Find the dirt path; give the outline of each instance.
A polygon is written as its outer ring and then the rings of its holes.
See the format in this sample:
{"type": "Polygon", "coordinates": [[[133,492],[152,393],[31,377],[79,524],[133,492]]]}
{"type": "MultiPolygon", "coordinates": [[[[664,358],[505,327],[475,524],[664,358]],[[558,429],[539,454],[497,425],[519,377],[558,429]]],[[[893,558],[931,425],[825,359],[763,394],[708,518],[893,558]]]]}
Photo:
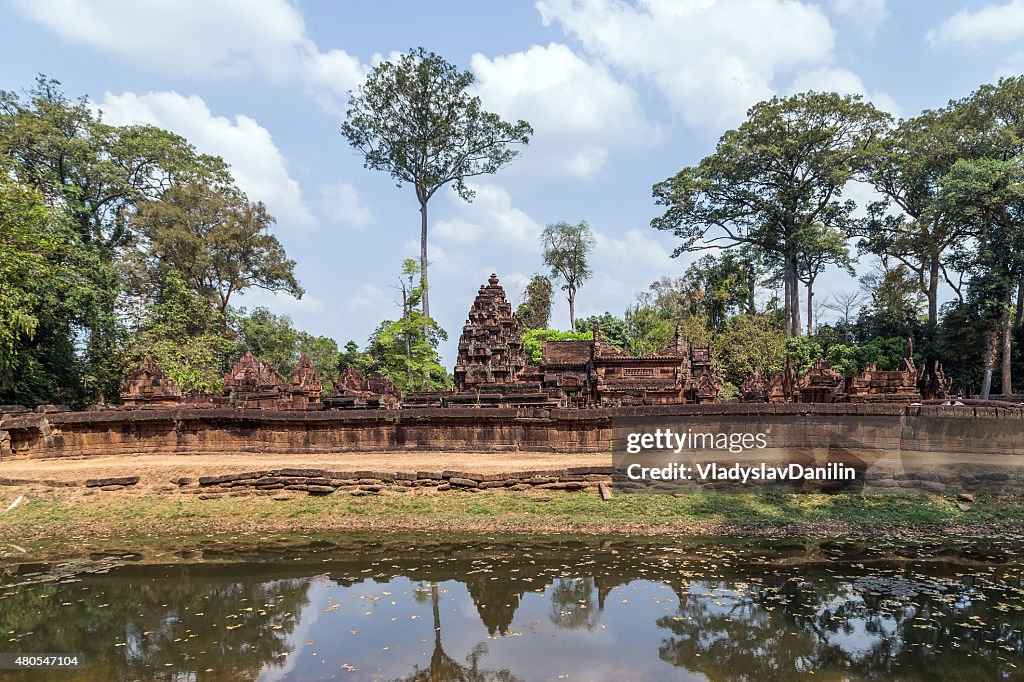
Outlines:
{"type": "Polygon", "coordinates": [[[338,471],[360,471],[404,472],[456,470],[477,472],[485,474],[506,471],[546,470],[577,466],[611,466],[609,454],[494,453],[401,452],[397,453],[351,453],[292,455],[240,453],[221,453],[206,455],[152,455],[38,459],[16,459],[0,461],[0,479],[17,479],[79,481],[84,479],[123,476],[141,476],[140,484],[167,483],[172,479],[216,475],[282,468],[314,468],[338,471]]]}

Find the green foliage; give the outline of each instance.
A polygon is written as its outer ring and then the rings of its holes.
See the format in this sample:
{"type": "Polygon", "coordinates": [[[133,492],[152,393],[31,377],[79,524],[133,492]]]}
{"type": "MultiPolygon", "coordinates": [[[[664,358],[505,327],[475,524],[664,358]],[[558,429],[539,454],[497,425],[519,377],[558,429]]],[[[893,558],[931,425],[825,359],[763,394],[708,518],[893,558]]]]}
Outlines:
{"type": "Polygon", "coordinates": [[[662,317],[657,310],[651,307],[638,304],[627,308],[624,317],[625,337],[626,347],[631,354],[642,355],[654,353],[669,343],[675,334],[675,323],[662,317]]]}
{"type": "Polygon", "coordinates": [[[30,404],[58,401],[80,406],[91,399],[84,375],[91,369],[84,366],[75,346],[82,330],[101,318],[98,305],[105,293],[96,285],[111,275],[109,264],[99,256],[95,247],[82,243],[63,210],[48,205],[40,191],[16,181],[8,172],[0,156],[0,402],[30,404]]]}
{"type": "Polygon", "coordinates": [[[548,341],[562,341],[569,340],[578,341],[593,340],[592,330],[584,332],[568,332],[549,329],[532,329],[524,332],[522,336],[525,353],[529,361],[535,364],[540,364],[542,359],[542,337],[546,337],[548,341]]]}
{"type": "Polygon", "coordinates": [[[592,276],[589,260],[590,254],[596,244],[593,232],[585,220],[573,225],[564,221],[547,225],[541,235],[544,262],[550,269],[550,275],[553,280],[561,282],[561,288],[566,291],[569,305],[570,320],[569,329],[575,329],[575,299],[578,288],[592,276]]]}
{"type": "Polygon", "coordinates": [[[349,340],[345,345],[343,350],[339,354],[337,363],[340,370],[345,368],[351,366],[361,372],[365,373],[372,360],[366,352],[360,351],[358,344],[353,340],[349,340]]]}
{"type": "Polygon", "coordinates": [[[949,257],[951,249],[972,234],[971,226],[946,209],[940,201],[942,178],[965,150],[962,131],[965,112],[962,104],[953,103],[948,108],[924,112],[885,130],[873,148],[867,179],[887,199],[868,206],[868,218],[858,223],[854,231],[860,238],[858,247],[863,252],[897,260],[909,269],[919,290],[928,300],[928,328],[934,330],[938,319],[939,284],[942,279],[952,280],[958,268],[949,257]],[[893,204],[899,210],[894,214],[889,209],[893,204]]]}
{"type": "Polygon", "coordinates": [[[657,204],[667,207],[665,213],[652,221],[652,227],[672,232],[683,241],[674,253],[717,247],[728,248],[751,245],[784,269],[786,334],[800,334],[797,280],[799,256],[806,250],[811,227],[818,222],[831,230],[849,230],[854,202],[841,200],[842,187],[868,164],[870,140],[888,117],[857,97],[831,93],[807,93],[760,102],[749,109],[746,122],[722,135],[715,153],[652,188],[657,204]]]}
{"type": "Polygon", "coordinates": [[[474,194],[465,181],[470,177],[494,173],[519,155],[513,144],[527,144],[534,131],[526,121],[510,123],[482,109],[480,99],[471,94],[474,77],[470,71],[459,72],[455,66],[434,53],[419,48],[410,50],[396,59],[380,62],[356,91],[351,94],[345,123],[341,127],[342,135],[363,155],[366,168],[388,172],[397,182],[412,184],[427,200],[442,186],[451,182],[460,197],[470,201],[474,194]]]}
{"type": "Polygon", "coordinates": [[[240,310],[235,323],[239,332],[239,354],[249,351],[255,356],[275,369],[282,377],[289,378],[292,373],[299,358],[299,333],[294,327],[290,317],[273,313],[265,307],[257,307],[250,313],[244,309],[240,310]]]}
{"type": "Polygon", "coordinates": [[[422,289],[424,317],[430,316],[427,269],[427,205],[435,192],[449,183],[461,198],[470,202],[475,194],[466,181],[477,176],[494,174],[520,154],[512,145],[527,145],[534,129],[525,121],[506,122],[497,115],[482,109],[479,97],[471,94],[474,78],[470,71],[462,71],[436,54],[420,48],[410,50],[396,59],[381,61],[358,89],[350,94],[349,105],[340,133],[363,155],[365,168],[387,172],[398,182],[414,186],[421,213],[420,285],[422,289]]]}
{"type": "Polygon", "coordinates": [[[890,268],[883,260],[881,273],[863,276],[862,282],[870,292],[871,299],[868,305],[862,308],[856,322],[856,335],[858,339],[871,339],[877,336],[889,337],[894,336],[917,336],[922,326],[925,300],[918,283],[907,266],[900,264],[890,268]]]}
{"type": "MultiPolygon", "coordinates": [[[[35,86],[23,95],[0,91],[0,176],[37,190],[54,217],[52,227],[56,231],[58,221],[74,234],[58,238],[68,244],[55,259],[45,259],[60,270],[59,280],[39,301],[38,314],[32,311],[32,302],[22,299],[17,304],[22,347],[13,355],[15,369],[0,384],[5,398],[30,404],[55,401],[81,406],[102,397],[115,398],[124,371],[127,336],[123,321],[132,312],[117,309],[125,290],[121,253],[133,235],[125,218],[143,201],[158,199],[168,187],[192,177],[227,178],[226,166],[217,158],[199,155],[183,138],[149,126],[111,126],[103,123],[85,98],[72,103],[60,91],[59,83],[40,77],[35,86]],[[34,324],[31,339],[22,333],[34,324]]],[[[33,251],[27,243],[18,242],[16,248],[33,251]]],[[[39,282],[48,281],[41,272],[39,282]]]]}
{"type": "Polygon", "coordinates": [[[550,279],[542,275],[533,275],[525,290],[525,299],[516,310],[516,316],[521,328],[526,329],[547,328],[551,315],[552,299],[551,301],[553,287],[550,279]]]}
{"type": "Polygon", "coordinates": [[[798,375],[805,373],[809,370],[813,363],[823,355],[821,346],[815,341],[807,337],[792,337],[785,339],[785,351],[786,355],[792,358],[794,367],[798,375]]]}
{"type": "Polygon", "coordinates": [[[39,189],[65,207],[84,242],[95,242],[108,252],[123,244],[130,234],[123,219],[140,201],[158,199],[167,188],[189,178],[200,177],[227,178],[226,165],[218,158],[199,154],[184,138],[150,126],[111,126],[103,123],[85,97],[72,103],[61,91],[59,82],[40,75],[33,87],[22,96],[14,92],[0,91],[0,151],[12,158],[15,178],[39,189]]]}
{"type": "Polygon", "coordinates": [[[772,318],[761,315],[751,315],[741,314],[729,318],[722,331],[715,335],[713,347],[715,358],[721,365],[725,380],[736,385],[742,385],[755,371],[766,377],[770,377],[784,368],[786,348],[781,328],[772,318]]]}
{"type": "Polygon", "coordinates": [[[734,400],[740,398],[741,393],[738,387],[730,381],[724,381],[718,395],[718,399],[724,401],[734,400]]]}
{"type": "Polygon", "coordinates": [[[274,222],[262,203],[250,203],[243,193],[232,187],[216,187],[198,182],[169,188],[159,200],[143,202],[130,222],[139,237],[135,261],[139,271],[149,270],[148,279],[159,281],[170,268],[179,272],[195,291],[210,300],[225,315],[233,294],[255,287],[270,291],[284,291],[300,299],[303,293],[294,275],[294,262],[286,257],[283,247],[270,230],[274,222]]]}
{"type": "Polygon", "coordinates": [[[903,368],[903,359],[905,354],[907,338],[893,337],[888,338],[876,337],[868,343],[859,345],[853,348],[853,353],[858,365],[858,369],[862,369],[870,363],[874,364],[878,370],[887,371],[899,370],[903,368]]]}
{"type": "Polygon", "coordinates": [[[423,305],[422,289],[415,284],[416,262],[410,258],[403,262],[402,276],[400,280],[402,317],[397,321],[384,320],[370,337],[363,366],[364,371],[378,371],[392,381],[403,393],[422,390],[446,390],[452,387],[452,378],[441,364],[437,349],[440,342],[447,340],[447,333],[432,319],[427,317],[419,306],[423,305]]]}
{"type": "Polygon", "coordinates": [[[291,378],[301,354],[306,353],[319,375],[326,391],[339,373],[340,352],[335,341],[327,337],[313,335],[295,328],[290,317],[273,313],[264,307],[257,307],[250,314],[243,308],[236,314],[234,322],[239,334],[237,355],[248,351],[271,366],[287,380],[291,378]]]}
{"type": "Polygon", "coordinates": [[[748,246],[715,254],[706,255],[690,264],[682,276],[674,278],[663,277],[650,285],[648,291],[637,295],[641,303],[655,308],[665,319],[678,320],[694,315],[700,315],[706,317],[712,329],[721,329],[729,315],[743,313],[756,314],[755,295],[766,273],[762,260],[756,248],[748,246]]]}
{"type": "Polygon", "coordinates": [[[298,331],[298,352],[306,354],[318,373],[325,393],[331,389],[334,381],[339,374],[341,367],[339,363],[340,355],[337,343],[333,339],[323,336],[315,336],[307,332],[298,331]]]}
{"type": "MultiPolygon", "coordinates": [[[[983,368],[980,360],[985,341],[984,337],[985,327],[977,316],[977,311],[965,303],[955,302],[947,303],[943,308],[936,337],[936,354],[942,361],[944,372],[954,380],[954,391],[969,396],[980,391],[983,375],[983,368]]],[[[930,365],[926,368],[931,371],[930,365]]]]}
{"type": "Polygon", "coordinates": [[[606,311],[602,314],[576,320],[576,331],[581,333],[592,332],[595,323],[598,324],[602,339],[611,345],[621,349],[625,348],[627,340],[625,321],[621,318],[617,317],[606,311]]]}
{"type": "Polygon", "coordinates": [[[834,344],[825,349],[825,357],[836,371],[845,376],[851,375],[862,369],[861,364],[858,359],[858,347],[853,347],[843,344],[834,344]]]}
{"type": "Polygon", "coordinates": [[[164,280],[161,290],[142,315],[144,322],[133,336],[127,359],[133,364],[147,356],[151,357],[185,393],[219,393],[222,387],[223,375],[237,347],[236,343],[220,334],[225,325],[224,317],[204,298],[192,290],[178,273],[170,272],[164,280]]]}

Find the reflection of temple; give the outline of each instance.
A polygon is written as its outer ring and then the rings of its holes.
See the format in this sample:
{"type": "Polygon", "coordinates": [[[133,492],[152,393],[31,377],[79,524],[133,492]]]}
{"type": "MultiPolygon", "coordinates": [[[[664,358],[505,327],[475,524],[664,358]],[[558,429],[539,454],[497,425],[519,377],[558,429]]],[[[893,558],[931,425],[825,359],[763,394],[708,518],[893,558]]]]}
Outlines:
{"type": "Polygon", "coordinates": [[[508,633],[516,611],[519,606],[523,593],[529,588],[525,586],[521,588],[523,592],[514,590],[504,581],[491,580],[490,575],[484,575],[468,577],[464,581],[469,594],[477,609],[478,613],[490,636],[494,636],[508,633]]]}

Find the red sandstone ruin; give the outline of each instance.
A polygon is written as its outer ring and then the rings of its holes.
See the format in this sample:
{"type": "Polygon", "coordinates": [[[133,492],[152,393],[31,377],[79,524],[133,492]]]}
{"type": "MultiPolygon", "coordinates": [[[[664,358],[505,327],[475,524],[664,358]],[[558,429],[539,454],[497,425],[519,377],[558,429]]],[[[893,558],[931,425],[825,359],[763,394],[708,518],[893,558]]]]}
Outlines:
{"type": "MultiPolygon", "coordinates": [[[[595,324],[592,340],[542,341],[541,363],[531,363],[525,352],[519,324],[496,274],[492,274],[474,298],[460,337],[454,373],[455,391],[416,391],[402,397],[392,382],[377,372],[365,377],[350,366],[343,370],[324,399],[322,381],[309,358],[302,353],[289,384],[271,367],[247,352],[225,376],[222,395],[182,396],[182,392],[149,357],[127,376],[120,395],[126,407],[197,406],[228,406],[280,410],[390,409],[424,407],[557,408],[589,408],[716,403],[724,381],[710,346],[690,346],[679,325],[671,341],[655,353],[637,355],[606,342],[595,324]]],[[[910,403],[922,399],[944,399],[950,394],[951,380],[946,378],[938,361],[930,373],[919,372],[914,364],[912,343],[908,340],[901,370],[879,371],[871,364],[849,378],[838,373],[825,358],[819,358],[804,375],[798,377],[790,358],[785,369],[769,379],[755,372],[740,388],[742,402],[785,403],[910,403]]]]}

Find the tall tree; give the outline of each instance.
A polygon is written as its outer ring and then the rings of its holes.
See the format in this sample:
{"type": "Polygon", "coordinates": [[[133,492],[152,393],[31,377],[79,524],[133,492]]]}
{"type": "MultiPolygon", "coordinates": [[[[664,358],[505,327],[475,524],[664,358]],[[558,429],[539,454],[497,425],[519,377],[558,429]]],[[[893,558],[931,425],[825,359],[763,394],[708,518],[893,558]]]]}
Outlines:
{"type": "Polygon", "coordinates": [[[228,369],[230,360],[239,345],[222,333],[226,323],[223,315],[198,293],[176,271],[170,271],[161,281],[158,290],[144,305],[139,324],[130,337],[126,359],[133,364],[144,357],[151,357],[185,393],[215,393],[221,391],[224,372],[228,369]]]}
{"type": "Polygon", "coordinates": [[[860,238],[859,247],[862,251],[899,260],[913,274],[928,302],[928,335],[934,335],[938,319],[939,284],[944,280],[959,292],[959,280],[952,276],[955,265],[948,255],[952,248],[971,236],[972,226],[944,210],[939,199],[943,178],[966,150],[964,143],[964,103],[953,102],[947,108],[924,112],[887,130],[875,146],[866,178],[887,200],[870,205],[868,218],[854,229],[860,238]],[[894,215],[888,211],[892,204],[899,210],[894,215]]]}
{"type": "Polygon", "coordinates": [[[801,334],[798,285],[799,261],[809,227],[817,222],[831,229],[850,230],[853,201],[841,202],[842,189],[866,165],[875,131],[889,118],[856,96],[843,96],[833,93],[806,93],[762,102],[749,109],[746,122],[722,135],[715,153],[652,188],[657,203],[667,207],[665,213],[651,222],[653,228],[671,231],[684,241],[674,253],[713,248],[732,248],[749,243],[780,263],[784,274],[786,336],[801,334]]]}
{"type": "Polygon", "coordinates": [[[93,248],[83,244],[63,211],[46,203],[41,191],[14,180],[0,157],[0,402],[32,405],[56,401],[81,404],[87,398],[82,391],[83,368],[76,354],[75,345],[81,334],[98,316],[97,302],[101,297],[91,276],[98,265],[93,248]]]}
{"type": "Polygon", "coordinates": [[[150,278],[158,281],[170,270],[178,272],[196,292],[208,298],[221,315],[226,315],[233,295],[252,287],[273,291],[283,291],[300,298],[304,293],[294,275],[295,262],[287,258],[283,246],[269,230],[275,221],[261,202],[251,204],[241,192],[230,187],[217,187],[197,182],[170,188],[161,199],[142,203],[130,223],[139,236],[139,258],[150,270],[150,278]]]}
{"type": "Polygon", "coordinates": [[[442,390],[451,387],[451,377],[441,365],[437,349],[440,342],[447,340],[447,333],[432,319],[426,318],[422,310],[422,292],[416,284],[416,261],[408,258],[403,264],[402,275],[399,281],[401,316],[398,320],[384,320],[370,337],[367,350],[368,359],[367,370],[379,371],[392,381],[403,393],[421,390],[442,390]],[[428,334],[423,335],[424,328],[428,334]]]}
{"type": "Polygon", "coordinates": [[[104,123],[85,98],[71,101],[62,93],[59,82],[40,76],[35,85],[23,94],[0,91],[0,155],[11,162],[8,170],[17,180],[40,190],[49,205],[65,213],[74,227],[90,264],[79,271],[89,276],[94,294],[93,312],[78,329],[74,343],[78,359],[83,360],[78,372],[95,393],[115,397],[122,372],[119,355],[125,331],[116,308],[122,289],[116,268],[121,249],[132,235],[125,220],[142,201],[157,199],[170,187],[189,178],[203,177],[221,180],[228,177],[226,165],[219,158],[201,155],[183,138],[151,126],[112,126],[104,123]]]}
{"type": "Polygon", "coordinates": [[[550,269],[551,277],[562,282],[561,288],[566,291],[569,306],[570,330],[575,329],[575,300],[578,289],[592,274],[589,263],[590,254],[596,242],[593,232],[585,220],[575,224],[562,221],[557,223],[547,225],[541,235],[544,262],[550,269]]]}
{"type": "Polygon", "coordinates": [[[963,102],[964,120],[962,131],[967,158],[958,160],[942,181],[940,206],[973,229],[978,247],[967,257],[970,276],[968,302],[975,305],[980,319],[986,320],[999,352],[991,355],[986,342],[986,378],[983,394],[990,383],[988,373],[996,355],[1001,357],[1002,393],[1012,394],[1012,369],[1014,298],[1020,308],[1024,285],[1024,77],[1002,78],[996,85],[983,85],[963,102]]]}
{"type": "Polygon", "coordinates": [[[968,303],[974,307],[979,318],[989,329],[983,362],[986,372],[982,393],[986,398],[996,357],[1001,358],[1001,379],[1002,393],[1012,394],[1012,337],[1014,297],[1024,273],[1024,157],[1018,156],[1004,160],[996,158],[958,161],[945,179],[944,194],[949,202],[956,205],[965,222],[977,223],[977,247],[971,264],[968,291],[968,303]]]}
{"type": "Polygon", "coordinates": [[[350,97],[346,120],[341,127],[341,134],[363,155],[365,168],[387,171],[399,184],[413,185],[421,214],[420,283],[423,299],[424,336],[428,336],[427,321],[430,317],[427,244],[428,224],[427,204],[438,189],[450,184],[462,199],[470,202],[475,194],[465,181],[476,176],[495,173],[519,154],[511,145],[528,143],[533,130],[526,121],[506,122],[497,115],[483,110],[479,98],[469,94],[474,78],[470,71],[463,72],[436,54],[417,47],[391,61],[382,61],[350,97]]]}
{"type": "Polygon", "coordinates": [[[550,278],[537,274],[532,277],[525,290],[525,299],[518,307],[516,311],[516,317],[521,327],[525,329],[545,329],[550,323],[553,287],[550,278]]]}
{"type": "Polygon", "coordinates": [[[826,270],[829,265],[838,265],[851,276],[855,275],[845,233],[835,228],[829,228],[820,223],[814,223],[807,234],[800,239],[803,245],[800,251],[797,264],[799,281],[804,284],[807,290],[807,334],[812,335],[814,326],[814,285],[818,276],[826,270]]]}

